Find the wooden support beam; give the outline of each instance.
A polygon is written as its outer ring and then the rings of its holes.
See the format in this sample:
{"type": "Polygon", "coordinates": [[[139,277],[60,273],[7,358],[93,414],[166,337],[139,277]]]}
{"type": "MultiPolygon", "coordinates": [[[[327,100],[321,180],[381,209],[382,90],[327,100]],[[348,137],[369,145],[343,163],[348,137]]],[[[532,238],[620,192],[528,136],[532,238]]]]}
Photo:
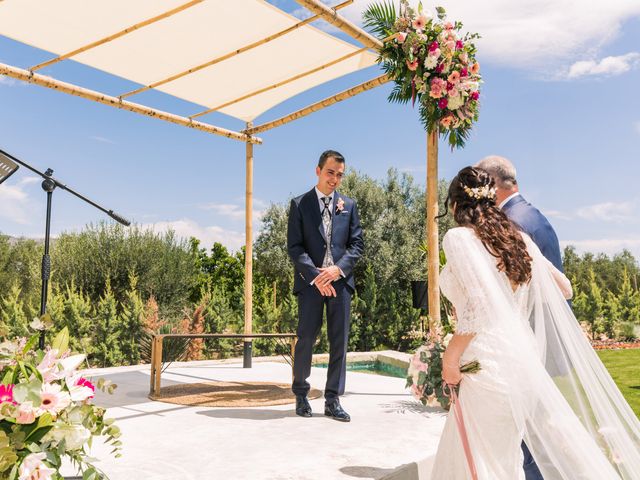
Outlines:
{"type": "Polygon", "coordinates": [[[270,90],[275,89],[330,67],[357,55],[366,50],[366,48],[362,48],[354,51],[330,62],[301,73],[277,83],[259,89],[244,95],[236,99],[227,102],[216,107],[212,108],[206,110],[190,116],[189,118],[195,118],[217,111],[255,96],[270,90]]]}
{"type": "Polygon", "coordinates": [[[245,130],[245,133],[252,135],[272,129],[285,124],[314,112],[322,109],[363,92],[374,88],[392,80],[390,76],[385,74],[363,83],[349,89],[308,106],[302,109],[280,118],[252,128],[245,130]]]}
{"type": "Polygon", "coordinates": [[[125,29],[67,53],[50,60],[37,65],[30,68],[30,71],[34,71],[52,65],[109,42],[121,37],[141,28],[159,21],[174,15],[194,5],[201,3],[204,0],[192,0],[187,3],[149,19],[126,28],[125,29]]]}
{"type": "MultiPolygon", "coordinates": [[[[252,49],[270,42],[300,28],[301,27],[319,19],[320,15],[315,15],[311,17],[295,24],[277,33],[239,49],[233,51],[187,70],[151,84],[120,95],[120,98],[125,98],[160,86],[221,62],[252,49]]],[[[353,3],[354,0],[348,0],[334,7],[337,10],[343,8],[353,3]]]]}
{"type": "Polygon", "coordinates": [[[378,51],[383,47],[382,42],[337,13],[333,8],[327,6],[318,0],[296,0],[297,3],[311,11],[313,13],[321,16],[326,21],[369,48],[378,51]]]}
{"type": "Polygon", "coordinates": [[[122,100],[118,98],[62,81],[8,65],[0,63],[0,73],[9,77],[59,91],[121,109],[145,115],[198,130],[242,141],[260,144],[262,140],[256,137],[200,122],[181,116],[142,105],[122,100]]]}
{"type": "Polygon", "coordinates": [[[438,128],[436,127],[433,131],[427,134],[427,172],[426,183],[427,239],[428,253],[427,257],[428,263],[428,299],[429,321],[429,335],[435,339],[441,325],[440,308],[439,269],[440,262],[438,232],[438,128]]]}
{"type": "MultiPolygon", "coordinates": [[[[252,259],[253,251],[253,176],[253,144],[250,142],[246,142],[246,187],[245,210],[245,267],[244,290],[244,335],[252,335],[253,290],[253,263],[252,259]]],[[[244,356],[244,368],[251,367],[251,359],[247,358],[252,350],[251,344],[247,345],[247,341],[245,340],[244,356]]],[[[246,122],[247,129],[251,128],[252,122],[246,122]]]]}

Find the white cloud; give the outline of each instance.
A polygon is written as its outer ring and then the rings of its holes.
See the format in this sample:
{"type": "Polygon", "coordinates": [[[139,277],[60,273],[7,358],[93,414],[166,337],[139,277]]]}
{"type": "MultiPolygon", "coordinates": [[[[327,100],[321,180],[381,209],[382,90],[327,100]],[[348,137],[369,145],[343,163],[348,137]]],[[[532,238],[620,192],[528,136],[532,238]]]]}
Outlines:
{"type": "Polygon", "coordinates": [[[14,184],[7,184],[11,179],[0,185],[0,217],[22,225],[29,225],[36,212],[36,205],[30,198],[25,187],[31,184],[39,182],[39,178],[31,176],[20,179],[18,183],[14,184]]]}
{"type": "MultiPolygon", "coordinates": [[[[512,0],[440,0],[437,4],[446,8],[449,18],[462,21],[466,30],[479,33],[482,37],[478,42],[480,59],[491,63],[535,70],[549,74],[560,70],[567,71],[560,67],[574,61],[577,55],[595,57],[602,47],[618,36],[625,21],[640,15],[640,1],[612,0],[605,2],[598,0],[524,0],[516,2],[512,0]]],[[[340,13],[355,23],[362,24],[361,15],[371,0],[357,0],[340,13]]],[[[418,4],[417,0],[410,0],[413,5],[418,4]]]]}
{"type": "Polygon", "coordinates": [[[91,139],[102,143],[115,144],[116,142],[107,138],[99,136],[90,136],[89,138],[91,139]]]}
{"type": "Polygon", "coordinates": [[[636,207],[635,202],[606,202],[579,208],[576,213],[580,218],[591,221],[610,222],[626,222],[634,220],[636,207]]]}
{"type": "Polygon", "coordinates": [[[556,210],[546,210],[541,213],[550,218],[556,218],[560,220],[571,220],[572,216],[564,212],[556,210]]]}
{"type": "MultiPolygon", "coordinates": [[[[209,203],[211,204],[202,205],[200,208],[213,211],[215,214],[237,220],[245,220],[245,206],[238,204],[231,204],[209,203]]],[[[258,207],[253,209],[253,217],[254,221],[259,221],[263,216],[266,205],[264,202],[258,199],[254,199],[254,207],[258,207]]]]}
{"type": "Polygon", "coordinates": [[[0,85],[9,86],[9,87],[17,85],[18,83],[15,79],[8,77],[4,75],[0,75],[0,85]]]}
{"type": "Polygon", "coordinates": [[[192,219],[184,218],[179,220],[142,224],[140,227],[144,229],[149,228],[156,232],[165,232],[169,230],[173,230],[177,236],[186,239],[193,237],[198,238],[204,248],[209,248],[216,242],[223,244],[229,249],[233,251],[239,250],[245,243],[245,236],[244,232],[226,229],[217,225],[209,226],[202,226],[192,219]]]}
{"type": "Polygon", "coordinates": [[[634,52],[623,55],[617,56],[608,56],[599,61],[590,60],[584,61],[579,61],[571,65],[567,74],[568,78],[577,78],[587,76],[609,76],[620,75],[640,66],[640,53],[634,52]]]}
{"type": "Polygon", "coordinates": [[[587,252],[598,253],[604,253],[610,255],[621,253],[623,249],[629,250],[638,259],[640,259],[640,236],[627,236],[629,237],[615,238],[592,239],[576,240],[565,240],[560,242],[563,249],[567,246],[574,246],[579,253],[587,252]]]}

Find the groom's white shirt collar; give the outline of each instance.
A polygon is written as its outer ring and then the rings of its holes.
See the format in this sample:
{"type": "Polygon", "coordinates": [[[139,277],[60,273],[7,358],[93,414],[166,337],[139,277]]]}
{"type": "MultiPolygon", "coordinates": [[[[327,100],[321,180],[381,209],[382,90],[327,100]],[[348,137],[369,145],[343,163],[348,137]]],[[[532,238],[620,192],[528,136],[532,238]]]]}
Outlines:
{"type": "Polygon", "coordinates": [[[331,209],[333,202],[335,191],[330,194],[331,195],[326,195],[320,191],[317,187],[314,187],[319,203],[319,204],[321,211],[324,209],[324,203],[322,199],[323,198],[328,196],[331,199],[329,203],[329,208],[331,209]]]}
{"type": "Polygon", "coordinates": [[[501,209],[503,209],[506,204],[513,198],[520,195],[520,193],[519,192],[515,192],[501,202],[498,207],[501,209]]]}

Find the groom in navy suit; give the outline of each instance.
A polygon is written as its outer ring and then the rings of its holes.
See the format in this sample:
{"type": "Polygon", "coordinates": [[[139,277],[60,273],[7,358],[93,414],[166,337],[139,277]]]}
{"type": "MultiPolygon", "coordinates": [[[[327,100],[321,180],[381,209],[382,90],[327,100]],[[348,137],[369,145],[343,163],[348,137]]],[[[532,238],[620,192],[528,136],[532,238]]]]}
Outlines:
{"type": "Polygon", "coordinates": [[[339,397],[345,392],[346,356],[349,334],[351,297],[355,289],[353,270],[356,262],[362,254],[364,246],[359,218],[355,201],[337,192],[345,171],[345,158],[336,151],[328,150],[321,155],[316,168],[317,184],[313,189],[291,201],[288,222],[287,243],[289,255],[294,265],[294,292],[298,298],[298,314],[297,343],[295,347],[292,390],[296,397],[296,414],[303,417],[312,417],[312,410],[307,398],[310,386],[306,379],[310,376],[313,347],[322,325],[324,311],[326,310],[328,336],[330,348],[325,397],[325,415],[344,422],[350,421],[350,417],[340,404],[339,397]]]}
{"type": "MultiPolygon", "coordinates": [[[[514,223],[524,232],[531,237],[542,253],[558,270],[563,271],[562,258],[558,238],[553,228],[545,216],[536,208],[524,199],[520,193],[516,177],[516,169],[508,159],[498,156],[489,156],[478,162],[475,166],[488,172],[495,181],[496,191],[496,203],[504,212],[510,220],[514,223]]],[[[542,475],[529,450],[523,441],[522,446],[524,454],[524,467],[526,480],[543,480],[542,475]]],[[[547,358],[547,369],[554,368],[556,374],[562,372],[562,366],[552,363],[552,359],[547,358]]]]}

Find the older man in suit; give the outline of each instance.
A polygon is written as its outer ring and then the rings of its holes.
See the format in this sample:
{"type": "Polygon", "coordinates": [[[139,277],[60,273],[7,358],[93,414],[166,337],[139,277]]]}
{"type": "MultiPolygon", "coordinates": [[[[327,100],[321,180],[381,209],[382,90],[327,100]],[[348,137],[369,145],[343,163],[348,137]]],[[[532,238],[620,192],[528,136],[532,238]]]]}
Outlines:
{"type": "Polygon", "coordinates": [[[296,414],[303,417],[312,417],[312,410],[307,398],[310,386],[307,380],[310,374],[313,346],[322,326],[323,314],[326,309],[328,339],[330,344],[329,361],[325,391],[325,415],[344,422],[350,421],[350,417],[340,404],[339,397],[345,390],[346,366],[346,353],[349,335],[351,297],[355,288],[353,270],[356,262],[362,254],[364,246],[359,218],[355,201],[337,192],[345,170],[345,158],[336,151],[328,150],[321,155],[316,168],[318,184],[308,192],[292,200],[289,213],[287,239],[289,255],[295,267],[294,292],[297,296],[299,316],[297,332],[298,339],[295,350],[293,391],[296,396],[296,414]]]}
{"type": "MultiPolygon", "coordinates": [[[[545,216],[536,208],[524,199],[520,193],[516,175],[516,169],[508,159],[500,156],[492,155],[481,160],[475,166],[488,172],[494,178],[496,189],[496,204],[502,209],[509,219],[513,222],[524,232],[531,237],[542,253],[558,270],[563,271],[562,258],[558,238],[553,228],[545,216]]],[[[524,467],[526,480],[544,480],[541,473],[524,441],[522,447],[524,454],[524,467]]],[[[552,353],[548,351],[546,360],[547,368],[551,374],[557,375],[563,371],[563,366],[553,362],[552,353]]]]}

